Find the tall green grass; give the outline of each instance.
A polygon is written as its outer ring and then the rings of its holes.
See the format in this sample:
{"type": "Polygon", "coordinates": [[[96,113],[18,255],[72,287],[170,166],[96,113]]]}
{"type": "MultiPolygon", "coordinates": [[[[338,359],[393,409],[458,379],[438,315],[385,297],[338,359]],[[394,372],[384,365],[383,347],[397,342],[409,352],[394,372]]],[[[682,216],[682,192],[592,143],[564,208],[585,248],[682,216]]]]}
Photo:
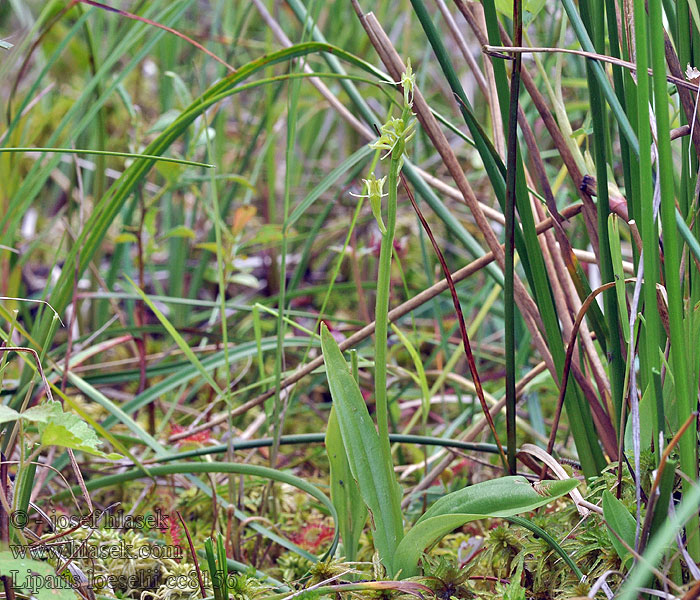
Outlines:
{"type": "MultiPolygon", "coordinates": [[[[158,1],[132,5],[137,20],[94,2],[7,3],[0,18],[15,35],[0,47],[4,123],[0,128],[0,322],[3,450],[17,483],[16,505],[23,509],[55,489],[57,473],[44,474],[30,458],[51,456],[51,466],[106,497],[127,481],[168,476],[212,499],[222,535],[196,539],[212,568],[230,568],[248,527],[260,537],[251,556],[266,557],[277,546],[315,564],[339,557],[338,542],[350,560],[376,548],[386,576],[399,579],[430,571],[421,553],[470,520],[528,511],[566,494],[574,483],[546,484],[552,492],[541,496],[515,474],[547,475],[520,447],[535,440],[559,459],[574,459],[591,489],[614,468],[620,486],[602,497],[606,531],[618,558],[636,557],[622,595],[630,598],[643,585],[682,591],[700,557],[696,495],[698,472],[699,277],[697,93],[677,81],[697,60],[700,18],[695,1],[633,0],[630,16],[613,0],[444,2],[353,3],[306,1],[237,3],[158,1]],[[259,478],[287,484],[308,493],[335,531],[324,550],[310,553],[278,531],[279,489],[267,491],[256,518],[244,501],[248,486],[259,478]],[[481,467],[491,481],[448,494],[437,482],[451,461],[433,447],[416,452],[392,441],[435,442],[491,452],[506,438],[510,479],[481,467]],[[52,394],[79,420],[82,443],[52,444],[28,409],[52,410],[52,394]],[[328,467],[320,453],[304,455],[305,478],[288,472],[287,441],[304,441],[327,439],[330,499],[317,479],[328,467]],[[224,463],[201,448],[170,465],[188,434],[227,438],[224,463]],[[132,463],[123,474],[95,476],[107,454],[92,448],[92,431],[132,463]],[[339,344],[367,322],[348,367],[339,344]],[[481,75],[471,73],[460,51],[462,41],[480,53],[481,75]],[[451,298],[433,291],[442,267],[454,273],[451,298]],[[269,445],[237,438],[244,434],[271,441],[269,455],[242,455],[269,445]],[[678,532],[686,555],[680,562],[671,543],[678,532]],[[424,227],[442,258],[437,262],[424,242],[424,227]],[[401,81],[395,81],[399,63],[413,66],[401,81]],[[446,9],[458,20],[458,32],[443,19],[446,9]],[[558,53],[565,43],[588,57],[558,53]],[[406,199],[414,192],[419,221],[406,199]],[[509,505],[513,485],[524,494],[509,505]],[[632,504],[625,482],[636,481],[632,504]],[[661,523],[675,502],[675,518],[661,523]],[[527,45],[545,47],[534,58],[527,45]],[[657,467],[653,488],[645,477],[657,467]],[[224,493],[217,474],[228,474],[224,493]],[[454,395],[456,409],[440,398],[454,395]],[[421,408],[406,416],[412,400],[421,408]]],[[[576,557],[538,525],[515,521],[541,536],[580,580],[576,557]]],[[[231,590],[216,586],[217,599],[231,590]]]]}

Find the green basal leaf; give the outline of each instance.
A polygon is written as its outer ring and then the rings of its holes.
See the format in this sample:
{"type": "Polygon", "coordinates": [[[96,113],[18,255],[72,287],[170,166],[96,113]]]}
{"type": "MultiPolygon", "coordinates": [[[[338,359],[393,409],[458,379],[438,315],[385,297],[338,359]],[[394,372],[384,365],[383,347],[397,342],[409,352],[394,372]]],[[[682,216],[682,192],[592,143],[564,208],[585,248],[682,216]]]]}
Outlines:
{"type": "Polygon", "coordinates": [[[345,560],[351,562],[356,560],[357,552],[360,536],[367,518],[368,512],[350,468],[334,408],[330,412],[325,440],[325,444],[330,466],[330,479],[331,499],[339,515],[339,526],[345,560]]]}
{"type": "Polygon", "coordinates": [[[634,518],[624,504],[607,490],[603,492],[602,508],[604,517],[609,531],[609,537],[619,557],[624,561],[626,557],[630,556],[630,553],[620,541],[615,534],[616,532],[628,546],[634,548],[635,542],[636,523],[634,518]]]}
{"type": "Polygon", "coordinates": [[[487,517],[506,517],[533,510],[550,502],[570,492],[580,483],[574,479],[538,482],[532,486],[523,476],[509,476],[476,484],[442,497],[420,518],[416,524],[406,535],[396,549],[394,560],[394,573],[401,572],[400,577],[408,577],[416,575],[418,571],[418,562],[423,552],[453,530],[469,522],[487,517]]]}
{"type": "Polygon", "coordinates": [[[77,594],[70,587],[69,583],[61,578],[54,570],[49,563],[22,557],[15,557],[11,551],[0,551],[0,575],[12,577],[16,588],[29,592],[39,600],[75,600],[77,594]]]}
{"type": "Polygon", "coordinates": [[[401,490],[394,473],[392,464],[386,464],[381,460],[380,440],[359,389],[338,346],[324,323],[321,328],[322,348],[329,386],[349,464],[353,477],[356,481],[363,499],[368,509],[376,548],[389,576],[393,575],[392,562],[396,548],[403,536],[402,514],[400,506],[401,490]]]}

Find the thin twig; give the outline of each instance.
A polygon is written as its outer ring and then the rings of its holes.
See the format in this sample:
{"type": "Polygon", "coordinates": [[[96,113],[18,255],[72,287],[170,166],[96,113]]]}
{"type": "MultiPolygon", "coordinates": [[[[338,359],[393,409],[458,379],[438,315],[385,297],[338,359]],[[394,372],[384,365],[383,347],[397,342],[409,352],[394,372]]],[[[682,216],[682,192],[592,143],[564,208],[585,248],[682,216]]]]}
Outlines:
{"type": "Polygon", "coordinates": [[[175,512],[179,519],[185,532],[187,538],[190,551],[195,568],[201,593],[203,599],[207,596],[199,563],[189,531],[185,522],[180,512],[176,510],[175,512]]]}
{"type": "MultiPolygon", "coordinates": [[[[576,338],[583,319],[587,311],[590,307],[592,303],[599,294],[615,286],[617,282],[609,282],[599,287],[591,292],[584,302],[576,318],[567,347],[563,371],[561,381],[557,407],[547,449],[548,454],[552,452],[561,414],[570,371],[572,365],[573,351],[576,344],[576,338]]],[[[636,280],[636,278],[629,278],[624,280],[625,284],[636,280]]],[[[607,447],[608,454],[615,455],[616,451],[611,452],[607,447]]]]}
{"type": "MultiPolygon", "coordinates": [[[[431,242],[441,266],[450,291],[457,316],[464,350],[477,394],[484,414],[495,440],[505,467],[508,468],[509,460],[504,451],[496,430],[494,422],[490,414],[472,350],[461,306],[451,274],[439,246],[436,241],[431,229],[415,200],[414,196],[403,174],[400,173],[401,182],[419,219],[431,242]]],[[[512,451],[509,447],[508,453],[515,455],[514,445],[512,451]]],[[[513,396],[515,392],[515,384],[513,380],[513,396]]]]}
{"type": "MultiPolygon", "coordinates": [[[[555,47],[533,47],[511,46],[499,46],[485,45],[481,47],[484,53],[497,58],[512,60],[512,57],[505,53],[509,52],[517,54],[530,53],[559,53],[575,55],[608,63],[625,68],[633,72],[637,70],[636,64],[625,60],[610,56],[587,51],[555,47]]],[[[676,85],[698,93],[698,87],[697,85],[672,75],[667,75],[667,80],[676,85]]],[[[653,74],[651,68],[648,68],[649,75],[653,74]]]]}
{"type": "MultiPolygon", "coordinates": [[[[515,414],[516,410],[515,375],[516,364],[515,359],[515,298],[514,294],[515,278],[515,208],[518,153],[518,142],[517,138],[520,79],[522,56],[515,53],[510,85],[510,96],[507,147],[505,215],[504,319],[505,323],[505,359],[506,373],[505,377],[506,421],[508,453],[508,468],[511,475],[515,475],[517,469],[516,450],[516,433],[515,414]]],[[[516,44],[522,43],[522,0],[513,0],[513,23],[516,44]]],[[[558,212],[552,215],[556,220],[558,212]]]]}

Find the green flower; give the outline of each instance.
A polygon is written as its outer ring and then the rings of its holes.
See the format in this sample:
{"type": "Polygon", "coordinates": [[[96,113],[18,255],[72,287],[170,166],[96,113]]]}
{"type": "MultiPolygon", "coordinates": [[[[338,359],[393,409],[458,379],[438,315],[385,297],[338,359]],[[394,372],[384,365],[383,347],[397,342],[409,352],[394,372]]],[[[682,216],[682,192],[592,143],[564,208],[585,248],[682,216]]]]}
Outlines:
{"type": "Polygon", "coordinates": [[[374,142],[370,144],[371,148],[377,150],[388,150],[382,159],[391,154],[398,148],[400,153],[400,164],[399,171],[403,163],[405,153],[405,144],[410,141],[415,133],[415,120],[409,110],[408,119],[391,117],[380,129],[380,137],[374,142]]]}
{"type": "Polygon", "coordinates": [[[386,234],[386,229],[381,214],[381,198],[389,195],[383,192],[383,187],[386,180],[386,176],[378,180],[373,171],[367,179],[363,179],[366,193],[361,195],[351,194],[356,197],[361,197],[369,199],[372,212],[376,220],[382,234],[386,234]]]}
{"type": "Polygon", "coordinates": [[[413,96],[416,83],[416,76],[412,69],[410,58],[407,61],[406,70],[403,74],[400,82],[403,88],[404,94],[404,104],[407,106],[412,107],[413,103],[413,96]]]}

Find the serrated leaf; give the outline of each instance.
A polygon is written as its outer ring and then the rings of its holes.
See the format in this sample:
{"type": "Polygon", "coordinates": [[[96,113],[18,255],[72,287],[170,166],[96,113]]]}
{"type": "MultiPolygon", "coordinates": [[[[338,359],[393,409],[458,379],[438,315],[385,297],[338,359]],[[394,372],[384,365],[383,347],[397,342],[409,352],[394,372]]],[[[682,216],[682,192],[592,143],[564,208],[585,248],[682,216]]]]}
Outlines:
{"type": "Polygon", "coordinates": [[[47,401],[42,404],[37,405],[26,410],[20,415],[24,420],[37,423],[47,423],[53,419],[60,419],[63,414],[63,409],[60,403],[55,401],[47,401]]]}
{"type": "Polygon", "coordinates": [[[47,446],[54,445],[73,449],[104,458],[115,460],[122,457],[118,454],[106,454],[97,448],[101,443],[93,429],[77,417],[66,413],[63,417],[68,417],[65,422],[60,424],[52,421],[45,425],[40,425],[40,437],[42,445],[47,446]]]}
{"type": "Polygon", "coordinates": [[[2,423],[14,421],[20,418],[20,413],[11,408],[4,405],[0,405],[0,423],[2,423]]]}
{"type": "Polygon", "coordinates": [[[56,446],[69,448],[112,460],[116,460],[123,457],[115,453],[107,454],[97,448],[101,443],[95,431],[84,421],[76,415],[64,412],[60,403],[55,401],[47,401],[40,405],[32,407],[21,413],[20,417],[27,421],[37,423],[41,444],[45,446],[56,446]]]}

